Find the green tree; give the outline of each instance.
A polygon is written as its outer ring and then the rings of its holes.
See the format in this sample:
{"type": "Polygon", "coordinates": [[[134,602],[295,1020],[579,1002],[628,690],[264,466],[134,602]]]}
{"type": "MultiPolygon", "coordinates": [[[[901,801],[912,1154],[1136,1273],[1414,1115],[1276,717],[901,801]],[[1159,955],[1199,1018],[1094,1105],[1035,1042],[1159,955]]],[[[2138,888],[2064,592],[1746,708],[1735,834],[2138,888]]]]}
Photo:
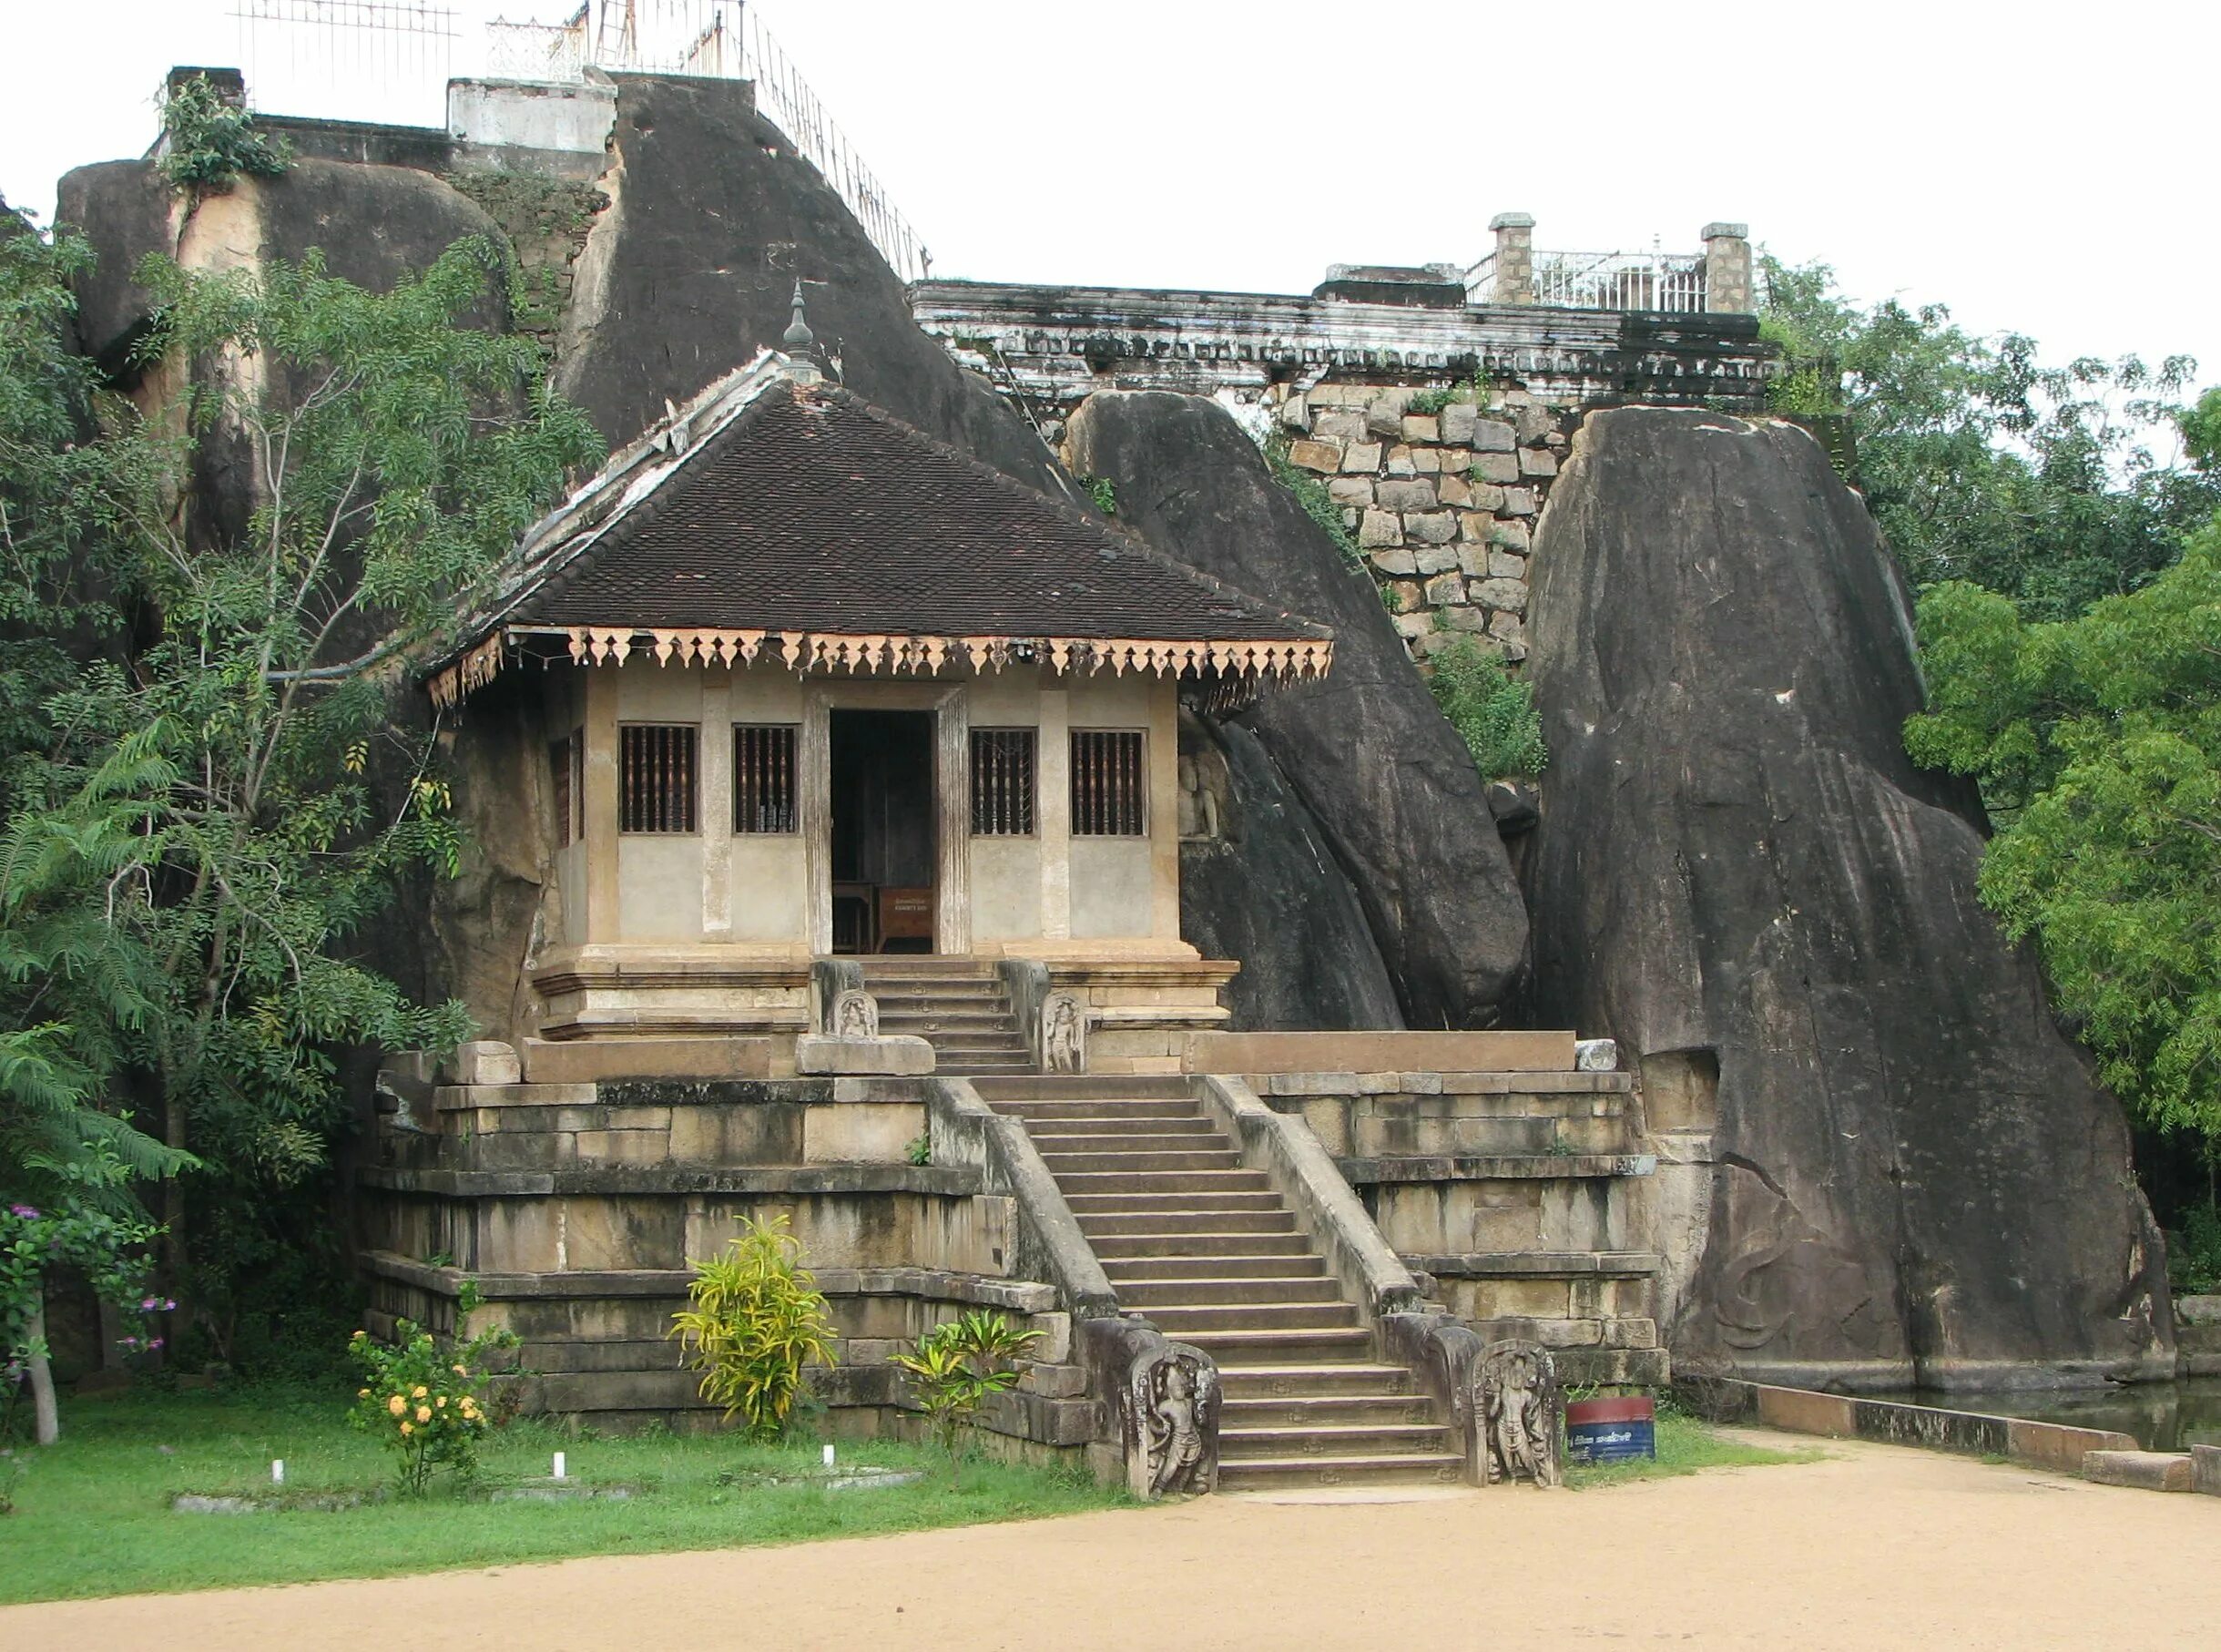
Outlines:
{"type": "MultiPolygon", "coordinates": [[[[119,1118],[137,1092],[159,1113],[167,1157],[133,1168],[179,1170],[194,1154],[224,1209],[254,1211],[319,1168],[341,1106],[335,1052],[344,1045],[440,1046],[466,1030],[460,1005],[414,1006],[395,984],[352,954],[354,938],[411,868],[452,869],[460,842],[434,764],[434,731],[413,712],[401,666],[412,651],[434,641],[598,441],[582,414],[545,390],[535,348],[478,323],[501,260],[487,244],[467,240],[385,294],[330,277],[318,258],[219,275],[189,275],[157,259],[137,272],[161,304],[142,354],[184,384],[179,438],[163,444],[120,422],[89,437],[97,451],[132,453],[111,505],[76,529],[41,480],[26,511],[35,552],[8,568],[13,600],[49,649],[51,670],[19,691],[37,713],[18,720],[9,758],[5,862],[0,864],[0,963],[15,995],[7,1025],[66,1082],[100,1096],[100,1116],[119,1118]],[[78,541],[98,542],[103,576],[136,617],[128,636],[87,648],[29,580],[74,589],[78,541]],[[250,454],[255,490],[243,521],[190,493],[185,460],[192,443],[219,437],[250,454]],[[147,486],[145,452],[162,459],[147,486]]],[[[216,1300],[230,1283],[222,1257],[188,1281],[183,1174],[170,1175],[164,1201],[173,1278],[216,1300]]],[[[74,422],[18,420],[36,462],[61,474],[74,422]]],[[[19,382],[44,357],[0,375],[0,408],[38,405],[19,382]]]]}
{"type": "Polygon", "coordinates": [[[1986,340],[1966,333],[1940,304],[1910,309],[1893,300],[1862,310],[1838,294],[1827,265],[1788,266],[1766,260],[1761,331],[1782,348],[1791,372],[1775,397],[1785,413],[1840,412],[1855,437],[1859,479],[1871,511],[1914,586],[1962,579],[2006,595],[2034,619],[2068,619],[2098,599],[2139,588],[2175,560],[2183,537],[2221,507],[2221,474],[2195,464],[2195,444],[2183,441],[2178,400],[2196,370],[2193,360],[2174,355],[2154,369],[2134,356],[2112,362],[2084,357],[2053,368],[2039,364],[2035,342],[2016,333],[1986,340]]]}
{"type": "Polygon", "coordinates": [[[1936,586],[1920,603],[1920,627],[1931,688],[1931,709],[1907,725],[1908,747],[1918,761],[1979,777],[2002,823],[1980,872],[1980,895],[2014,937],[2034,935],[2060,1009],[2097,1058],[2104,1079],[2143,1119],[2160,1129],[2193,1131],[2221,1147],[2221,518],[2193,537],[2180,560],[2135,593],[2104,599],[2071,621],[2030,621],[2002,596],[1961,582],[1936,586]]]}

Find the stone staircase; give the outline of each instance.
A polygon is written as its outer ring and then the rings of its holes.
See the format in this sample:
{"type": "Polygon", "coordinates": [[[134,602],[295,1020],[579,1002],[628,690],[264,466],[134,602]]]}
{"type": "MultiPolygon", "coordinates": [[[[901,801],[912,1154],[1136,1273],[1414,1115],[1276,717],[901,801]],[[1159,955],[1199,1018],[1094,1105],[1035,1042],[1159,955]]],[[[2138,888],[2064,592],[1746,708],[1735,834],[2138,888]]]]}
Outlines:
{"type": "Polygon", "coordinates": [[[1264,1172],[1242,1168],[1233,1142],[1205,1112],[1188,1079],[1034,1076],[983,1077],[975,1086],[989,1106],[1024,1122],[1124,1305],[1172,1338],[1207,1351],[1221,1369],[1220,1488],[1229,1490],[1354,1483],[1456,1480],[1462,1463],[1450,1431],[1406,1368],[1376,1361],[1372,1333],[1264,1172]]]}
{"type": "Polygon", "coordinates": [[[1007,987],[991,963],[969,958],[874,954],[862,960],[864,988],[879,1004],[881,1034],[922,1036],[933,1045],[938,1072],[954,1076],[1023,1074],[1033,1071],[1035,1060],[1019,1026],[1007,987]]]}

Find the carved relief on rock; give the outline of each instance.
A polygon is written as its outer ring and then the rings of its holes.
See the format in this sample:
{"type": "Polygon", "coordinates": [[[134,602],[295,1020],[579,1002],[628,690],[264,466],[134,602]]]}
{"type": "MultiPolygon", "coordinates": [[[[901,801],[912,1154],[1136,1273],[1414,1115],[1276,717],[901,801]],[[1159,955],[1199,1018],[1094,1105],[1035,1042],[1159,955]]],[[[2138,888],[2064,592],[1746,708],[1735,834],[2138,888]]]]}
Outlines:
{"type": "Polygon", "coordinates": [[[1041,1012],[1041,1067],[1047,1073],[1081,1073],[1085,1069],[1086,1021],[1085,1008],[1077,995],[1068,992],[1053,992],[1044,1000],[1041,1012]]]}
{"type": "Polygon", "coordinates": [[[879,1009],[875,999],[868,993],[860,989],[848,989],[836,995],[829,1020],[830,1036],[868,1038],[879,1036],[879,1009]]]}
{"type": "Polygon", "coordinates": [[[1493,1485],[1529,1480],[1544,1488],[1563,1484],[1563,1398],[1551,1353],[1536,1342],[1514,1340],[1490,1344],[1473,1364],[1468,1413],[1474,1433],[1479,1481],[1493,1485]]]}
{"type": "Polygon", "coordinates": [[[1220,1396],[1217,1368],[1207,1354],[1188,1345],[1167,1341],[1133,1364],[1122,1396],[1129,1482],[1136,1494],[1147,1498],[1210,1492],[1216,1485],[1217,1421],[1220,1396]]]}

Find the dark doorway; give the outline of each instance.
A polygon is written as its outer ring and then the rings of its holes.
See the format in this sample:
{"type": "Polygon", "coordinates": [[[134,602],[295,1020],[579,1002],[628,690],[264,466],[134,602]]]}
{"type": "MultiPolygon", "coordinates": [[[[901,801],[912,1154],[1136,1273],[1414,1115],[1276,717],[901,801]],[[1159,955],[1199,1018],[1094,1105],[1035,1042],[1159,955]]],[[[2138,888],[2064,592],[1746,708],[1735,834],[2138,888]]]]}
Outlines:
{"type": "Polygon", "coordinates": [[[830,716],[830,859],[835,952],[932,952],[935,928],[935,798],[933,763],[934,719],[931,712],[835,710],[830,716]]]}

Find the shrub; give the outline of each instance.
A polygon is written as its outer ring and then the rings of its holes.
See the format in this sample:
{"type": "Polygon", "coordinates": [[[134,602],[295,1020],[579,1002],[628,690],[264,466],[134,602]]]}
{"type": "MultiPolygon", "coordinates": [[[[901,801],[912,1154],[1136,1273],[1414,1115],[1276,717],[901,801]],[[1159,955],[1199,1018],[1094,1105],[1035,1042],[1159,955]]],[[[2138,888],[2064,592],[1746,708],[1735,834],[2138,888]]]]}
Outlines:
{"type": "Polygon", "coordinates": [[[892,1362],[910,1374],[912,1390],[951,1461],[953,1484],[958,1477],[955,1433],[974,1416],[987,1393],[1009,1390],[1019,1381],[1012,1361],[1041,1337],[1041,1331],[1019,1331],[1000,1313],[979,1309],[935,1327],[914,1341],[912,1352],[895,1355],[892,1362]]]}
{"type": "Polygon", "coordinates": [[[1342,507],[1333,502],[1324,483],[1294,464],[1282,444],[1274,440],[1264,446],[1263,454],[1273,478],[1290,492],[1309,517],[1328,535],[1351,566],[1361,568],[1364,563],[1359,547],[1342,521],[1342,507]]]}
{"type": "Polygon", "coordinates": [[[290,147],[254,129],[250,113],[225,102],[204,76],[197,76],[176,86],[163,104],[162,123],[168,148],[159,166],[164,176],[176,189],[197,195],[224,192],[241,173],[260,177],[281,177],[290,165],[290,147]]]}
{"type": "Polygon", "coordinates": [[[494,1424],[484,1392],[494,1377],[486,1361],[492,1351],[515,1347],[518,1339],[505,1328],[464,1338],[473,1297],[467,1290],[458,1312],[456,1339],[444,1348],[413,1321],[398,1321],[399,1343],[390,1346],[373,1341],[361,1329],[353,1332],[349,1350],[364,1380],[349,1416],[356,1428],[379,1436],[398,1454],[399,1475],[404,1493],[422,1494],[434,1467],[448,1467],[466,1483],[476,1476],[478,1439],[494,1424]]]}
{"type": "Polygon", "coordinates": [[[1539,718],[1533,706],[1531,684],[1513,678],[1501,662],[1484,654],[1473,640],[1462,637],[1432,655],[1429,685],[1439,705],[1464,740],[1484,780],[1538,776],[1549,760],[1539,718]]]}
{"type": "Polygon", "coordinates": [[[1079,478],[1079,484],[1097,509],[1105,516],[1116,516],[1117,507],[1115,484],[1111,478],[1089,475],[1079,478]]]}
{"type": "Polygon", "coordinates": [[[2168,1254],[2171,1288],[2183,1294],[2206,1294],[2221,1290],[2221,1205],[2209,1204],[2186,1209],[2168,1254]]]}
{"type": "Polygon", "coordinates": [[[722,1258],[689,1262],[697,1273],[688,1288],[691,1307],[674,1315],[673,1334],[682,1341],[682,1362],[701,1372],[700,1397],[723,1408],[727,1422],[742,1416],[751,1435],[774,1437],[786,1428],[808,1363],[834,1364],[830,1310],[810,1273],[800,1266],[800,1247],[782,1215],[764,1222],[748,1221],[722,1258]]]}

